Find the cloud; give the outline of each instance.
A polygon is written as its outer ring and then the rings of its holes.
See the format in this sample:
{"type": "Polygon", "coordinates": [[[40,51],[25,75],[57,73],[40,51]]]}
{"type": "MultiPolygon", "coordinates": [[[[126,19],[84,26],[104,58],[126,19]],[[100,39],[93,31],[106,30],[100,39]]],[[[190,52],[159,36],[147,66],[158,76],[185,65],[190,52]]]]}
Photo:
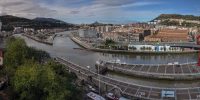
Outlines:
{"type": "Polygon", "coordinates": [[[0,5],[1,15],[6,14],[14,15],[19,16],[30,18],[33,18],[39,16],[46,16],[53,15],[54,12],[55,14],[55,11],[42,7],[38,4],[37,4],[36,0],[0,0],[0,5]]]}
{"type": "Polygon", "coordinates": [[[73,14],[77,14],[81,12],[79,11],[72,11],[69,13],[73,14]]]}
{"type": "Polygon", "coordinates": [[[111,20],[115,19],[117,20],[121,18],[125,19],[126,17],[123,16],[131,16],[138,15],[138,12],[133,10],[130,12],[124,10],[121,8],[135,7],[149,5],[156,4],[156,2],[151,2],[147,0],[137,1],[139,0],[0,0],[0,14],[8,14],[25,17],[29,18],[40,17],[50,17],[62,19],[66,21],[77,20],[81,23],[81,19],[94,20],[111,20]]]}
{"type": "Polygon", "coordinates": [[[102,4],[108,6],[120,6],[134,3],[137,1],[135,0],[95,0],[94,2],[97,4],[102,4]]]}

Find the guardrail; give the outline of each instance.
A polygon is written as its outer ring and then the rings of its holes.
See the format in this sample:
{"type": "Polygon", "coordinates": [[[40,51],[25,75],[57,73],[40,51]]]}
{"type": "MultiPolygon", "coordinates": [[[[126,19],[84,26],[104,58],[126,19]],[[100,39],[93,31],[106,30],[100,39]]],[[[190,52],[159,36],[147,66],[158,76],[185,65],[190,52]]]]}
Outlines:
{"type": "MultiPolygon", "coordinates": [[[[141,77],[149,78],[160,79],[177,80],[189,80],[200,79],[200,73],[198,68],[196,68],[197,72],[195,72],[185,73],[184,71],[191,71],[191,69],[185,70],[183,71],[183,70],[182,66],[185,65],[185,67],[189,68],[189,66],[194,66],[193,63],[187,64],[179,64],[179,71],[177,72],[175,72],[176,68],[177,65],[160,65],[162,66],[152,64],[152,65],[135,64],[130,65],[117,63],[113,63],[108,61],[103,61],[103,64],[100,64],[100,66],[109,70],[119,72],[128,75],[136,76],[141,77]],[[152,68],[157,69],[157,71],[153,72],[152,70],[151,72],[149,71],[152,68]],[[165,71],[158,72],[159,67],[163,69],[165,71]],[[133,69],[137,66],[140,70],[133,69]],[[146,67],[148,70],[141,70],[146,67]],[[171,69],[169,70],[166,69],[169,68],[171,67],[171,69]],[[173,72],[175,73],[169,73],[169,71],[173,72]]],[[[194,64],[196,64],[195,62],[194,64]]],[[[195,67],[197,67],[196,65],[195,67]]]]}
{"type": "Polygon", "coordinates": [[[163,97],[160,97],[163,90],[170,90],[177,91],[174,93],[176,93],[174,98],[170,98],[172,99],[179,100],[188,99],[192,99],[194,98],[195,100],[200,99],[200,94],[199,96],[200,91],[200,87],[181,88],[165,88],[149,86],[146,86],[138,84],[126,82],[119,80],[111,78],[106,76],[100,75],[86,68],[87,67],[80,66],[69,61],[63,58],[57,58],[58,62],[62,63],[63,64],[67,67],[76,71],[76,73],[80,73],[86,75],[86,76],[93,75],[95,80],[100,81],[102,83],[104,83],[114,87],[117,87],[121,92],[122,93],[126,95],[133,96],[131,97],[136,97],[145,99],[158,100],[163,100],[163,97]],[[148,95],[141,95],[144,94],[139,91],[143,91],[144,93],[148,93],[148,95]],[[135,91],[137,92],[129,92],[130,89],[135,91]],[[198,92],[194,92],[190,90],[195,90],[198,92]],[[143,90],[145,88],[148,90],[143,90]],[[100,80],[97,78],[100,77],[100,80]],[[185,91],[187,92],[184,92],[185,91]]]}

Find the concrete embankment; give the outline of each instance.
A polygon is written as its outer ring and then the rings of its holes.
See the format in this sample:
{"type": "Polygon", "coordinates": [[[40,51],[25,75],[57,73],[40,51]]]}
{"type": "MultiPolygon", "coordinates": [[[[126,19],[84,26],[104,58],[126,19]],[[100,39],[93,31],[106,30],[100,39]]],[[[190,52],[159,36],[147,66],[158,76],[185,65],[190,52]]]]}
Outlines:
{"type": "Polygon", "coordinates": [[[33,36],[28,35],[26,34],[22,34],[23,36],[27,36],[26,37],[36,41],[42,43],[49,45],[53,45],[53,40],[52,42],[39,39],[33,36]]]}
{"type": "Polygon", "coordinates": [[[136,65],[132,66],[134,65],[115,64],[106,62],[105,61],[103,65],[99,65],[101,69],[107,69],[107,70],[123,74],[131,76],[146,78],[158,79],[167,80],[191,80],[200,79],[200,72],[198,71],[197,70],[199,70],[197,67],[196,70],[197,72],[192,72],[190,71],[195,69],[185,69],[190,67],[193,68],[194,68],[194,65],[190,64],[186,65],[179,65],[181,66],[175,65],[177,66],[171,65],[160,66],[136,65]]]}
{"type": "Polygon", "coordinates": [[[169,75],[171,74],[154,73],[148,73],[144,72],[136,71],[127,70],[122,68],[118,68],[106,67],[108,70],[113,71],[119,73],[125,74],[125,75],[138,77],[147,78],[155,79],[166,80],[178,80],[176,81],[181,80],[193,80],[200,79],[200,73],[194,74],[193,75],[191,74],[192,75],[187,74],[189,75],[179,74],[173,74],[169,75]]]}
{"type": "Polygon", "coordinates": [[[106,76],[100,75],[84,67],[73,63],[69,61],[62,58],[57,58],[57,61],[62,64],[65,65],[66,69],[67,69],[71,72],[73,72],[77,75],[79,79],[84,80],[95,83],[97,86],[101,86],[101,90],[105,90],[106,93],[112,89],[113,89],[117,90],[123,95],[124,95],[132,100],[133,99],[139,98],[143,100],[199,100],[199,93],[198,93],[200,86],[199,88],[199,83],[197,86],[185,87],[177,88],[177,86],[169,87],[159,87],[162,85],[157,84],[157,86],[155,87],[150,84],[149,85],[145,85],[139,84],[132,82],[131,83],[117,79],[106,76]],[[171,91],[174,93],[174,97],[170,98],[164,98],[161,96],[163,93],[163,91],[171,91]],[[88,78],[88,77],[92,77],[93,78],[88,78]],[[108,87],[111,88],[111,89],[108,89],[108,87]]]}
{"type": "Polygon", "coordinates": [[[93,48],[85,43],[84,43],[76,38],[71,36],[70,35],[71,40],[75,42],[77,44],[86,49],[93,50],[91,49],[95,49],[93,48]]]}
{"type": "Polygon", "coordinates": [[[85,43],[82,41],[81,41],[75,37],[71,36],[70,37],[72,41],[73,41],[82,47],[89,50],[97,52],[101,52],[116,53],[130,53],[135,54],[133,53],[138,54],[181,54],[194,53],[198,53],[198,51],[197,50],[185,51],[167,51],[163,52],[159,51],[161,52],[149,51],[136,51],[122,50],[117,50],[103,49],[95,48],[91,46],[86,43],[85,43]]]}

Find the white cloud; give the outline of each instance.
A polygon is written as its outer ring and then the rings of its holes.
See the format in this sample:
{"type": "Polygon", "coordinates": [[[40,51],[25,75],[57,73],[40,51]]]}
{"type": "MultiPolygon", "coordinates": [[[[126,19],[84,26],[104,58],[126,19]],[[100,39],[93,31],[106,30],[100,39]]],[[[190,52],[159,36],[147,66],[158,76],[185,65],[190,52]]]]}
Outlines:
{"type": "Polygon", "coordinates": [[[1,14],[7,14],[19,16],[30,18],[33,18],[39,16],[46,16],[53,15],[54,12],[55,14],[55,11],[42,7],[38,4],[37,3],[35,0],[0,0],[0,6],[1,14]]]}
{"type": "Polygon", "coordinates": [[[51,0],[50,4],[48,0],[0,0],[0,14],[8,14],[25,17],[29,18],[40,17],[50,17],[68,20],[72,20],[87,19],[99,20],[106,19],[106,18],[114,20],[114,18],[118,19],[122,18],[126,18],[128,16],[134,16],[140,14],[138,11],[130,11],[132,12],[122,10],[122,8],[131,7],[141,6],[155,4],[155,3],[147,1],[145,2],[140,2],[136,0],[92,0],[86,4],[85,0],[51,0]]]}
{"type": "Polygon", "coordinates": [[[135,0],[95,0],[94,2],[98,4],[101,4],[109,6],[120,6],[134,3],[137,1],[135,0]]]}

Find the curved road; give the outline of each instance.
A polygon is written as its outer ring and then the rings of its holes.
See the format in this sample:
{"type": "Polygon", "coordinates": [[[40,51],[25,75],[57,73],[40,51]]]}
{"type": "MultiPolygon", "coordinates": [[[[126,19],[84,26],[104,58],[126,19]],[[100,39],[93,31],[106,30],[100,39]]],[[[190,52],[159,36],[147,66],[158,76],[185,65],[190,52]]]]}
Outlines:
{"type": "Polygon", "coordinates": [[[80,77],[78,78],[83,77],[80,79],[85,79],[87,80],[89,76],[91,76],[93,81],[94,80],[97,81],[97,84],[100,80],[101,86],[104,84],[119,89],[120,92],[125,95],[131,96],[137,98],[143,99],[158,100],[199,100],[200,98],[200,86],[188,88],[163,88],[156,86],[157,87],[146,86],[139,84],[135,84],[119,80],[104,76],[98,74],[84,67],[73,63],[63,58],[59,58],[58,56],[57,61],[65,65],[71,71],[75,73],[80,77]],[[172,97],[164,97],[168,95],[170,95],[163,91],[168,91],[173,92],[172,97]],[[164,96],[161,96],[162,95],[164,96]]]}

